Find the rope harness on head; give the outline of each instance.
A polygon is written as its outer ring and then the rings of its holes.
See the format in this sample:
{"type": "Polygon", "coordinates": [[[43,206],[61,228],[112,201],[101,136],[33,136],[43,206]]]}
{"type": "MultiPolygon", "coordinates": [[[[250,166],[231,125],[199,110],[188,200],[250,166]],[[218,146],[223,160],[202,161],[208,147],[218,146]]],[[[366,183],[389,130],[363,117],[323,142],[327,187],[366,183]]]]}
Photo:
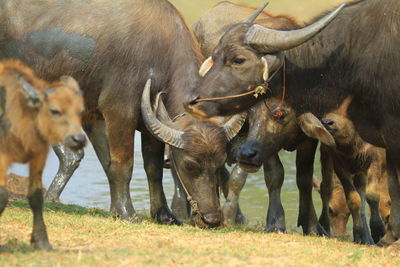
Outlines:
{"type": "Polygon", "coordinates": [[[282,108],[284,103],[286,92],[286,67],[285,60],[284,58],[282,69],[282,90],[281,101],[278,106],[277,110],[273,111],[269,108],[265,100],[264,99],[264,103],[267,108],[273,117],[278,118],[279,118],[283,115],[282,108]]]}
{"type": "MultiPolygon", "coordinates": [[[[222,100],[238,98],[245,96],[252,95],[256,98],[260,95],[261,95],[265,94],[267,90],[271,90],[268,86],[268,82],[264,82],[263,84],[257,86],[252,90],[241,94],[219,97],[207,98],[203,98],[197,99],[193,101],[194,103],[205,102],[215,101],[222,100]]],[[[282,92],[281,101],[279,105],[278,104],[278,108],[279,109],[274,112],[271,111],[267,105],[268,109],[274,117],[278,117],[278,118],[282,116],[282,109],[284,102],[286,91],[286,76],[285,78],[286,68],[285,59],[284,57],[282,68],[282,92]]],[[[279,71],[280,69],[276,70],[271,76],[269,80],[273,78],[279,71]]]]}
{"type": "Polygon", "coordinates": [[[171,151],[170,149],[169,157],[170,155],[170,159],[175,170],[175,172],[182,187],[187,197],[187,200],[191,206],[192,214],[196,214],[202,217],[198,206],[198,202],[192,198],[192,197],[184,184],[182,179],[177,168],[177,166],[171,151]]]}

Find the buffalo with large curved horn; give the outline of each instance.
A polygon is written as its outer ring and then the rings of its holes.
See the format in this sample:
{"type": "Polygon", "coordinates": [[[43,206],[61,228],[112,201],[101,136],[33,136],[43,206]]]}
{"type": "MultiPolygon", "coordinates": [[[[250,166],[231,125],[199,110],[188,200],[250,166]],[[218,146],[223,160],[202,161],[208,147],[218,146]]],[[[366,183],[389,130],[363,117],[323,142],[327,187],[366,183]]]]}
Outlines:
{"type": "Polygon", "coordinates": [[[190,201],[196,203],[196,208],[192,207],[194,212],[192,218],[195,224],[202,227],[212,227],[220,225],[223,217],[220,206],[218,194],[218,181],[226,160],[226,145],[240,130],[246,118],[246,113],[233,116],[228,121],[221,125],[216,125],[212,123],[199,121],[186,114],[172,121],[169,116],[159,94],[156,98],[156,112],[152,107],[150,99],[151,78],[146,83],[142,96],[141,109],[143,120],[149,132],[154,135],[157,139],[170,146],[169,156],[171,160],[171,170],[174,175],[180,182],[185,190],[190,196],[190,201]]]}
{"type": "Polygon", "coordinates": [[[197,86],[193,99],[184,104],[186,111],[200,119],[205,119],[215,116],[222,116],[231,115],[243,111],[256,103],[258,99],[246,93],[260,86],[267,88],[266,84],[276,72],[280,70],[284,63],[283,51],[299,46],[310,39],[325,28],[339,13],[347,4],[341,4],[336,9],[304,28],[285,31],[271,29],[258,25],[252,25],[255,18],[266,5],[258,9],[247,19],[231,27],[221,38],[211,57],[204,61],[199,71],[200,76],[204,77],[197,86]],[[238,98],[226,98],[226,96],[239,95],[246,95],[238,98]],[[201,100],[203,97],[208,101],[201,100]]]}

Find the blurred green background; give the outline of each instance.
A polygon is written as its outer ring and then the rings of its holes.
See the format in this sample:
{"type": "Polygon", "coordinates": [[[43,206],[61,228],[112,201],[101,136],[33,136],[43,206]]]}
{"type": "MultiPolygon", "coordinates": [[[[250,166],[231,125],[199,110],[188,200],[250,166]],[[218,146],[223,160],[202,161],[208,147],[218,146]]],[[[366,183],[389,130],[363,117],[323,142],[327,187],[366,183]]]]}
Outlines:
{"type": "MultiPolygon", "coordinates": [[[[298,19],[299,22],[305,22],[322,12],[332,8],[343,2],[349,2],[351,1],[337,0],[270,0],[270,3],[266,10],[274,14],[286,14],[291,15],[298,19]]],[[[184,15],[187,22],[191,25],[207,10],[214,6],[217,3],[221,0],[170,0],[184,15]]],[[[229,2],[242,3],[251,6],[259,6],[268,0],[233,0],[229,2]]]]}

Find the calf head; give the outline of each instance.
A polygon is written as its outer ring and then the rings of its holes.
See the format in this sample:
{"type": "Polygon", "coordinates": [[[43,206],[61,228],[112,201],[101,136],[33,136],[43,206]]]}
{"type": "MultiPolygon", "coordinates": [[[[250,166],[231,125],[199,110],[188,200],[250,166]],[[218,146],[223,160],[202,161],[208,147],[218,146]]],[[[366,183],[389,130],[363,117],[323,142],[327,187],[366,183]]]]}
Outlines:
{"type": "Polygon", "coordinates": [[[302,29],[287,31],[283,31],[273,30],[256,24],[252,24],[254,20],[264,7],[260,8],[248,19],[242,23],[237,24],[231,27],[222,37],[219,43],[212,53],[212,57],[208,58],[203,64],[200,69],[200,75],[204,77],[199,81],[194,99],[184,104],[187,111],[198,118],[203,119],[213,116],[234,114],[243,111],[256,103],[257,99],[250,95],[239,98],[232,98],[215,101],[201,101],[200,99],[242,94],[250,91],[261,85],[267,83],[272,74],[279,70],[283,63],[283,55],[281,51],[287,50],[302,44],[311,38],[325,27],[338,13],[345,6],[343,4],[335,10],[314,23],[302,29]]]}
{"type": "Polygon", "coordinates": [[[63,143],[68,147],[72,149],[81,149],[86,143],[86,138],[82,130],[81,115],[84,110],[84,103],[82,94],[76,81],[71,76],[62,76],[59,81],[54,82],[47,88],[39,90],[36,88],[21,75],[19,79],[21,85],[22,93],[26,96],[28,105],[32,108],[37,110],[38,114],[36,118],[36,127],[40,134],[46,141],[52,145],[59,143],[63,143]]]}
{"type": "Polygon", "coordinates": [[[329,204],[329,217],[333,236],[338,237],[347,237],[348,235],[346,228],[347,223],[350,215],[350,211],[348,207],[343,188],[338,178],[334,176],[334,185],[332,191],[332,195],[329,204]]]}
{"type": "Polygon", "coordinates": [[[221,126],[195,120],[189,116],[182,116],[171,122],[161,101],[157,108],[160,119],[156,116],[150,103],[150,87],[151,83],[150,79],[146,84],[142,97],[142,105],[141,103],[142,116],[148,130],[157,138],[170,146],[170,152],[171,168],[173,173],[177,176],[191,198],[197,202],[198,208],[192,215],[192,219],[197,226],[205,228],[219,226],[223,220],[219,201],[218,184],[219,176],[226,160],[226,145],[239,131],[245,120],[246,115],[237,115],[233,117],[221,126]]]}
{"type": "Polygon", "coordinates": [[[338,146],[342,146],[351,145],[355,140],[357,136],[357,133],[354,125],[346,116],[334,113],[327,113],[321,120],[322,123],[327,130],[328,130],[335,140],[335,141],[338,146]]]}

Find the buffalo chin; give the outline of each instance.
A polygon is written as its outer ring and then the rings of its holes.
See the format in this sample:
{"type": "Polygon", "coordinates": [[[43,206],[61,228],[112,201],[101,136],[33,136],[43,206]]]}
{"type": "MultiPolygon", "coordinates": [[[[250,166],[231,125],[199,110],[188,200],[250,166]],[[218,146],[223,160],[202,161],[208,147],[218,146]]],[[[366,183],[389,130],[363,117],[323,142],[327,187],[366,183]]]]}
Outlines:
{"type": "Polygon", "coordinates": [[[258,165],[259,164],[252,164],[241,162],[239,162],[239,165],[241,169],[248,173],[254,173],[258,171],[261,167],[262,164],[258,165]]]}
{"type": "Polygon", "coordinates": [[[215,228],[221,226],[222,226],[222,220],[218,223],[214,223],[212,224],[205,222],[199,214],[195,214],[191,216],[191,224],[194,226],[204,229],[215,228]]]}

